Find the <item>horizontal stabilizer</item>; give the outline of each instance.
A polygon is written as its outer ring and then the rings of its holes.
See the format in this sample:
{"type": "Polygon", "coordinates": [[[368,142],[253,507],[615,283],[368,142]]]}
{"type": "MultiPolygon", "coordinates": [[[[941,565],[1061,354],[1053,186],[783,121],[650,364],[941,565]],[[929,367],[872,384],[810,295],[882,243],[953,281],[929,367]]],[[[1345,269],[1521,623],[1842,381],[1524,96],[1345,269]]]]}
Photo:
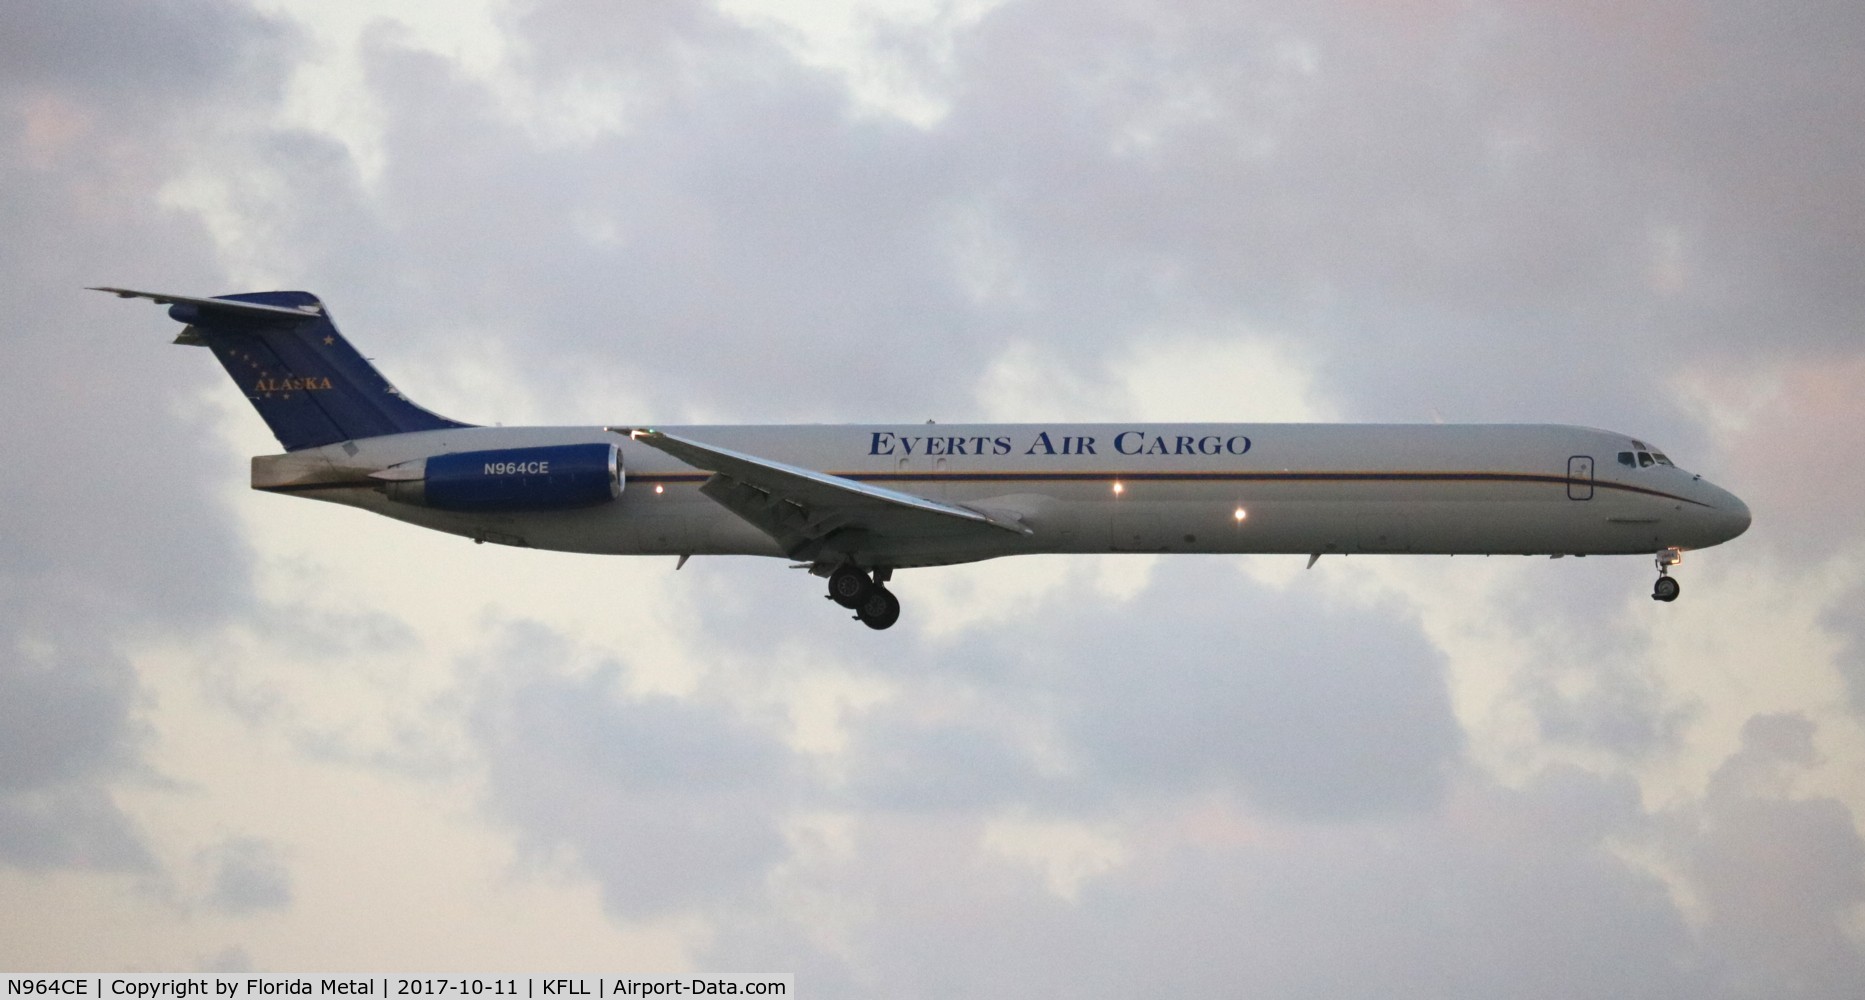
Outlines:
{"type": "Polygon", "coordinates": [[[325,315],[320,305],[308,305],[295,307],[272,305],[219,298],[207,298],[183,296],[107,287],[92,287],[88,289],[110,293],[122,298],[143,298],[165,305],[187,305],[211,314],[217,313],[228,316],[246,316],[274,320],[284,316],[301,320],[319,318],[325,315]]]}

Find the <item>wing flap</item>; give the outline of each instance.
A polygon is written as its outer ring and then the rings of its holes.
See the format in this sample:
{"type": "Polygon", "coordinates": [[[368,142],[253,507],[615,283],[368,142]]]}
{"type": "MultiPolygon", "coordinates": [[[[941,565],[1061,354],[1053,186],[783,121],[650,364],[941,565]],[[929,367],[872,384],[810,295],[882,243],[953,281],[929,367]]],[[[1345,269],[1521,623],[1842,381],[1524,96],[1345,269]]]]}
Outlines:
{"type": "Polygon", "coordinates": [[[716,473],[699,488],[701,493],[777,541],[781,550],[793,558],[814,559],[819,553],[822,542],[837,532],[847,528],[846,518],[816,516],[812,511],[757,487],[725,475],[716,473]]]}

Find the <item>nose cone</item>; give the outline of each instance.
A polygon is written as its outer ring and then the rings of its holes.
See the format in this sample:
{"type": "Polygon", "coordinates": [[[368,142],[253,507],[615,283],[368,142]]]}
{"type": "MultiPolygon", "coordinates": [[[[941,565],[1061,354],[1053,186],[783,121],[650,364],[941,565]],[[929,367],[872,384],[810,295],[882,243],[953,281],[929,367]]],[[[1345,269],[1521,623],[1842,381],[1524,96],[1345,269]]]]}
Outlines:
{"type": "Polygon", "coordinates": [[[1718,543],[1732,539],[1744,533],[1751,524],[1751,513],[1747,505],[1733,494],[1718,487],[1712,487],[1715,528],[1718,543]]]}

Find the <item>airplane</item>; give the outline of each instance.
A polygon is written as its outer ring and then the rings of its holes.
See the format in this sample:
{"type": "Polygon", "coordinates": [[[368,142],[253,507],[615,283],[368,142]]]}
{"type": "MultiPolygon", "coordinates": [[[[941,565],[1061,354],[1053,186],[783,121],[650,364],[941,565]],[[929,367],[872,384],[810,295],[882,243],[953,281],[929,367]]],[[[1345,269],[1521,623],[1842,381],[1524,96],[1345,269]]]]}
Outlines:
{"type": "Polygon", "coordinates": [[[828,596],[873,630],[894,626],[902,607],[889,586],[895,571],[1033,553],[1276,553],[1309,555],[1381,553],[1568,555],[1655,554],[1654,601],[1674,602],[1681,588],[1670,572],[1686,550],[1718,545],[1745,532],[1752,517],[1742,501],[1637,439],[1610,431],[1564,425],[1482,425],[1119,423],[692,426],[484,427],[439,416],[408,399],[350,345],[316,296],[298,290],[192,297],[104,287],[95,290],[162,303],[183,327],[174,343],[209,347],[285,449],[251,459],[252,489],[344,504],[479,542],[588,553],[677,556],[677,569],[695,554],[784,557],[826,581],[828,596]]]}

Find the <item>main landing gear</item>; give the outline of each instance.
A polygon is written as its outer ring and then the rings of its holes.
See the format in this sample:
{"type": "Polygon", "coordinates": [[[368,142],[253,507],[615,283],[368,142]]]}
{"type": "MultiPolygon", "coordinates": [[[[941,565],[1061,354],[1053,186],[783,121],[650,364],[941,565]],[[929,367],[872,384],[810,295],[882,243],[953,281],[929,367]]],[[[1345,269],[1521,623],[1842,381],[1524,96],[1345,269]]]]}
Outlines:
{"type": "Polygon", "coordinates": [[[887,568],[875,569],[872,575],[854,566],[844,565],[833,571],[828,580],[828,598],[855,612],[855,617],[873,630],[886,630],[898,621],[901,609],[899,600],[884,585],[891,575],[891,570],[887,568]]]}
{"type": "Polygon", "coordinates": [[[1655,560],[1659,575],[1654,587],[1652,595],[1653,601],[1672,602],[1678,598],[1681,588],[1680,583],[1669,575],[1669,568],[1681,562],[1682,550],[1674,547],[1659,551],[1656,555],[1655,560]]]}

